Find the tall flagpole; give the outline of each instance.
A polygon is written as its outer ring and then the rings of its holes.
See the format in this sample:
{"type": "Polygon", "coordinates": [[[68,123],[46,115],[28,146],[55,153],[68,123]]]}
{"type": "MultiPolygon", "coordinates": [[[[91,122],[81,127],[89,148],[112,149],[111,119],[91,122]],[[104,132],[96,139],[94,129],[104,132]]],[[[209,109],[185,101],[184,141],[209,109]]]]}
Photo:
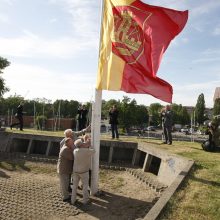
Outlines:
{"type": "MultiPolygon", "coordinates": [[[[91,185],[91,195],[95,195],[98,191],[99,175],[99,164],[100,144],[100,133],[101,119],[101,115],[102,95],[102,90],[99,90],[95,89],[95,101],[92,106],[92,114],[91,127],[91,131],[92,147],[95,149],[95,153],[92,159],[92,166],[91,185]]],[[[102,28],[103,10],[104,5],[103,2],[105,0],[101,0],[101,7],[102,13],[101,11],[100,34],[99,51],[99,55],[100,55],[101,33],[102,28]]]]}
{"type": "Polygon", "coordinates": [[[92,120],[91,124],[92,136],[92,145],[95,150],[95,153],[92,159],[92,168],[91,187],[91,194],[94,195],[98,192],[99,172],[99,164],[100,144],[100,134],[101,118],[101,114],[102,94],[102,90],[95,90],[95,102],[93,103],[92,110],[92,120]]]}

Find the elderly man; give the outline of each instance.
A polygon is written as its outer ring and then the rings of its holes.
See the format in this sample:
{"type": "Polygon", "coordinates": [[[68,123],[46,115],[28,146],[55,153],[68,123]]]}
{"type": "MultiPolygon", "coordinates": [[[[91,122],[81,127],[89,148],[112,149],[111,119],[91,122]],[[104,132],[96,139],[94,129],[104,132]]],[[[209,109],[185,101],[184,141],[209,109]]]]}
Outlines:
{"type": "Polygon", "coordinates": [[[74,142],[72,138],[65,138],[64,142],[65,142],[63,146],[60,151],[57,166],[57,172],[59,176],[60,182],[60,186],[61,192],[63,199],[64,202],[70,201],[70,197],[68,189],[69,185],[69,176],[71,175],[73,167],[72,165],[73,163],[73,150],[74,142]]]}
{"type": "Polygon", "coordinates": [[[89,184],[89,171],[91,164],[91,157],[93,153],[94,155],[95,150],[91,148],[90,149],[91,143],[89,138],[85,143],[81,139],[77,139],[74,144],[76,148],[74,151],[74,157],[73,176],[73,186],[72,191],[71,204],[75,205],[77,189],[80,180],[82,181],[83,191],[83,204],[87,204],[89,200],[88,186],[89,184]]]}
{"type": "Polygon", "coordinates": [[[91,126],[89,125],[88,127],[82,130],[77,132],[73,131],[70,129],[66,129],[64,132],[65,137],[60,143],[60,150],[64,144],[65,138],[72,138],[74,142],[77,138],[77,137],[82,135],[89,131],[90,131],[91,126]]]}
{"type": "MultiPolygon", "coordinates": [[[[90,131],[91,126],[89,125],[88,127],[82,130],[77,132],[73,131],[70,129],[66,129],[64,132],[65,137],[60,143],[60,149],[61,149],[65,142],[66,137],[67,138],[69,138],[73,139],[74,142],[78,137],[78,136],[82,135],[86,132],[90,131]]],[[[69,176],[69,185],[68,189],[70,193],[72,189],[71,188],[71,173],[69,176]]],[[[72,167],[73,165],[73,160],[72,162],[72,167]]]]}

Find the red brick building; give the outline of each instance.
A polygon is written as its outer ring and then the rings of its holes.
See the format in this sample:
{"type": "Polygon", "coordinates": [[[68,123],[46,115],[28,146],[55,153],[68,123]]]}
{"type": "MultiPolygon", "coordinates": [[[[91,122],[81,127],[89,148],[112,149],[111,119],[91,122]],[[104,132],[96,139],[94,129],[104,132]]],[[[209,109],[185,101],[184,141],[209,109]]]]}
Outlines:
{"type": "MultiPolygon", "coordinates": [[[[76,123],[75,119],[69,118],[60,118],[58,121],[52,118],[50,119],[45,120],[45,130],[63,130],[71,128],[71,129],[75,129],[76,127],[76,123]]],[[[24,128],[32,128],[37,127],[36,123],[34,119],[34,116],[23,116],[24,124],[24,128]]],[[[16,122],[16,118],[13,116],[0,116],[0,118],[2,122],[2,126],[10,126],[10,124],[16,122]]]]}

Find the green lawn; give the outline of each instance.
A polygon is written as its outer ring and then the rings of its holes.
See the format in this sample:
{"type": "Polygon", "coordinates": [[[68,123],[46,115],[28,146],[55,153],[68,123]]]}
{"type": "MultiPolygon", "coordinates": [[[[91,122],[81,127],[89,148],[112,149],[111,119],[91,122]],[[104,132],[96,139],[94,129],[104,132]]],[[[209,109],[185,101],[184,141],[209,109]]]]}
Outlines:
{"type": "Polygon", "coordinates": [[[40,135],[51,136],[55,136],[62,137],[64,136],[64,131],[55,131],[57,132],[51,131],[45,131],[33,129],[26,129],[26,128],[22,131],[21,131],[18,129],[13,128],[13,130],[11,130],[8,128],[5,130],[8,132],[18,133],[27,134],[40,135]]]}
{"type": "MultiPolygon", "coordinates": [[[[200,143],[184,142],[180,142],[174,141],[172,145],[160,145],[161,141],[157,140],[140,139],[132,138],[127,138],[121,137],[120,140],[131,141],[140,141],[159,144],[156,147],[167,150],[172,153],[186,157],[194,160],[195,164],[188,176],[184,181],[182,185],[175,194],[169,202],[167,206],[159,218],[160,220],[164,219],[173,220],[220,220],[220,152],[206,152],[202,150],[200,143]]],[[[59,136],[63,136],[63,132],[49,132],[41,131],[27,130],[22,133],[27,133],[59,136]]],[[[102,139],[111,139],[107,136],[103,136],[102,139]]]]}
{"type": "MultiPolygon", "coordinates": [[[[159,147],[173,153],[195,160],[195,165],[181,186],[169,202],[165,210],[164,210],[159,218],[160,220],[164,219],[175,220],[220,220],[220,152],[206,152],[202,150],[200,143],[182,142],[174,142],[172,146],[166,145],[159,145],[159,147]]],[[[159,143],[159,141],[149,141],[155,143],[159,143]]]]}

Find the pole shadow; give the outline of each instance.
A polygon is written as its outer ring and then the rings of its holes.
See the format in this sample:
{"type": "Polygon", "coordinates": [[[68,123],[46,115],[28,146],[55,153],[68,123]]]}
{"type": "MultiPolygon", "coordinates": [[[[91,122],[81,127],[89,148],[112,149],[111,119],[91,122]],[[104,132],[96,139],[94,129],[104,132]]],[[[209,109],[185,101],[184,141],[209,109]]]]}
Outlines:
{"type": "Polygon", "coordinates": [[[77,208],[98,219],[103,220],[119,219],[122,220],[130,220],[142,218],[146,215],[153,206],[156,203],[157,199],[151,199],[151,201],[144,201],[132,198],[114,194],[109,192],[104,191],[102,195],[98,197],[91,197],[90,199],[91,203],[87,205],[82,205],[79,201],[76,205],[77,208]]]}
{"type": "Polygon", "coordinates": [[[0,170],[0,178],[4,178],[9,179],[11,177],[4,172],[5,171],[0,170]]]}
{"type": "Polygon", "coordinates": [[[21,170],[21,169],[28,172],[32,171],[29,169],[31,168],[29,168],[25,165],[25,161],[23,160],[4,160],[0,162],[0,168],[4,169],[2,170],[14,171],[21,170]],[[5,163],[2,163],[3,162],[5,163]]]}

